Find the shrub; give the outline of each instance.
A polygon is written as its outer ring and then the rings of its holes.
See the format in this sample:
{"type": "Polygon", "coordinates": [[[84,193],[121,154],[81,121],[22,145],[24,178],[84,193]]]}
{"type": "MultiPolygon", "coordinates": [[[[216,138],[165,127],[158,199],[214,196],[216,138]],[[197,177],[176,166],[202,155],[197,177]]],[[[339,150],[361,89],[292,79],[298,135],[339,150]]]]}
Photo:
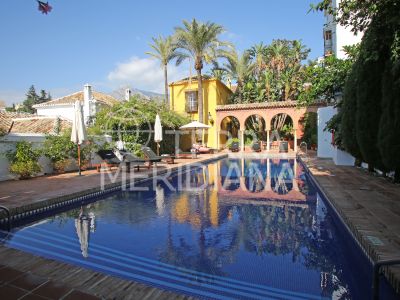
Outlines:
{"type": "Polygon", "coordinates": [[[73,155],[73,151],[75,148],[75,144],[70,141],[70,131],[65,131],[60,135],[47,135],[42,150],[44,155],[50,159],[53,165],[53,168],[58,171],[63,171],[67,163],[69,158],[73,155]]]}
{"type": "Polygon", "coordinates": [[[363,160],[362,159],[361,154],[359,146],[357,142],[356,117],[358,108],[357,105],[357,82],[356,78],[357,74],[357,63],[355,63],[350,74],[349,75],[345,85],[343,96],[343,102],[341,108],[341,116],[342,114],[340,133],[341,134],[343,147],[359,161],[363,160]]]}
{"type": "Polygon", "coordinates": [[[9,171],[14,174],[18,175],[20,179],[27,179],[41,171],[40,165],[38,164],[38,160],[40,156],[40,151],[33,149],[32,144],[25,141],[21,141],[16,144],[16,151],[9,151],[7,154],[7,158],[9,159],[10,163],[9,171]]]}
{"type": "Polygon", "coordinates": [[[149,131],[153,128],[155,118],[158,112],[160,117],[164,132],[163,136],[163,140],[160,144],[162,153],[173,153],[175,149],[175,136],[170,134],[165,134],[167,130],[173,130],[191,121],[187,117],[183,116],[178,113],[171,110],[164,104],[156,101],[143,99],[137,96],[133,96],[130,100],[102,110],[96,114],[94,126],[90,130],[99,134],[107,134],[111,135],[114,141],[121,139],[125,142],[128,150],[132,151],[138,155],[142,155],[138,145],[147,145],[156,151],[156,146],[152,136],[149,131]]]}
{"type": "Polygon", "coordinates": [[[387,47],[383,41],[384,29],[380,27],[379,23],[372,21],[371,25],[365,33],[361,46],[360,58],[357,63],[357,96],[356,131],[357,141],[362,157],[368,164],[369,170],[373,171],[375,167],[381,170],[385,169],[384,168],[377,144],[379,124],[381,115],[382,88],[382,77],[388,52],[387,47]]]}
{"type": "Polygon", "coordinates": [[[314,145],[317,145],[317,128],[318,130],[317,123],[317,114],[315,113],[307,113],[304,118],[303,122],[304,128],[304,133],[302,138],[304,142],[306,142],[308,147],[310,147],[314,145]]]}
{"type": "Polygon", "coordinates": [[[230,148],[232,144],[233,143],[237,142],[238,143],[240,142],[239,138],[232,138],[228,140],[226,144],[227,148],[230,148]]]}
{"type": "MultiPolygon", "coordinates": [[[[72,158],[77,160],[78,154],[77,145],[70,140],[71,134],[71,130],[65,130],[59,135],[48,135],[43,145],[43,154],[51,160],[54,169],[58,171],[63,171],[67,164],[69,159],[72,158]]],[[[91,157],[91,153],[98,147],[90,137],[81,147],[81,165],[83,165],[89,161],[91,157]]]]}
{"type": "Polygon", "coordinates": [[[400,182],[400,143],[399,139],[400,123],[400,103],[399,99],[400,91],[400,61],[394,62],[388,60],[387,62],[383,79],[382,92],[382,107],[383,109],[380,124],[378,138],[378,145],[385,167],[389,170],[395,171],[394,178],[395,182],[400,182]]]}

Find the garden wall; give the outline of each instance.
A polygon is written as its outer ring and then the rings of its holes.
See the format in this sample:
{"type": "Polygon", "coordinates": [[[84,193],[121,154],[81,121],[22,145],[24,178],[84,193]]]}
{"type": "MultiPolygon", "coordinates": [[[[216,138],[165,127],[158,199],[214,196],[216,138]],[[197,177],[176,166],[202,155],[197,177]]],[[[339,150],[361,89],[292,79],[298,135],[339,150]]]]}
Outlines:
{"type": "MultiPolygon", "coordinates": [[[[31,142],[34,148],[41,148],[45,139],[45,135],[40,134],[32,135],[8,134],[8,135],[0,137],[0,181],[3,181],[17,178],[17,176],[9,172],[9,162],[6,156],[6,154],[9,150],[14,151],[16,147],[16,143],[20,141],[24,141],[31,142]]],[[[36,175],[40,176],[53,173],[53,168],[50,160],[43,156],[39,159],[39,163],[41,167],[41,172],[36,175]]],[[[75,160],[71,160],[70,164],[64,169],[67,171],[71,171],[78,170],[75,160]]],[[[101,144],[105,142],[105,137],[99,136],[94,139],[97,144],[101,144]]],[[[90,163],[95,164],[100,162],[100,158],[96,155],[93,155],[90,163]]]]}

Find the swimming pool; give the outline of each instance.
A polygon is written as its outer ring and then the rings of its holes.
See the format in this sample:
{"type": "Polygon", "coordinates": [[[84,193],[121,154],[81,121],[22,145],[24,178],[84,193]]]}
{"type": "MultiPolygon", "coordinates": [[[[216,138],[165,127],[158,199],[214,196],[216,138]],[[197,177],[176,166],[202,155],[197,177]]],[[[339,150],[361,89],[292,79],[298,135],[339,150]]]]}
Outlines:
{"type": "Polygon", "coordinates": [[[262,159],[234,159],[229,158],[189,170],[183,174],[171,175],[165,180],[158,180],[154,186],[151,179],[140,184],[142,191],[121,191],[103,197],[94,202],[85,204],[14,229],[5,244],[10,247],[92,269],[101,272],[204,298],[223,299],[237,298],[248,299],[370,299],[371,269],[366,258],[342,227],[322,198],[307,180],[302,166],[296,160],[262,159]]]}

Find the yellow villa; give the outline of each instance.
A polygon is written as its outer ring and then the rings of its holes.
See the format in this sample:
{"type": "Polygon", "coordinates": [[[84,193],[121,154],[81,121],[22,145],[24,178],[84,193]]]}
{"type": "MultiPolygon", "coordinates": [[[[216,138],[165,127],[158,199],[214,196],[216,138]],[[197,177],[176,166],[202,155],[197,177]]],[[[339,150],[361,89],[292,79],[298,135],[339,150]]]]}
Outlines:
{"type": "Polygon", "coordinates": [[[217,123],[216,109],[217,105],[221,105],[228,104],[228,99],[232,92],[224,83],[217,79],[213,78],[203,78],[203,112],[204,120],[202,121],[198,119],[198,82],[196,77],[192,77],[191,80],[188,78],[169,84],[170,105],[172,110],[190,117],[192,121],[197,120],[211,126],[204,134],[202,142],[210,148],[217,148],[218,143],[217,139],[219,127],[217,123]]]}

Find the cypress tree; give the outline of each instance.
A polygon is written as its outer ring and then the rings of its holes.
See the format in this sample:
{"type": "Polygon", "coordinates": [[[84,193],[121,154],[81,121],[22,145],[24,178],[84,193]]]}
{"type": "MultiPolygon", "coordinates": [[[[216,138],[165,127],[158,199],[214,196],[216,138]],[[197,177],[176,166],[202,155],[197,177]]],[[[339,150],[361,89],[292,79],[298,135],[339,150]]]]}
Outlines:
{"type": "Polygon", "coordinates": [[[346,81],[344,89],[341,111],[341,120],[340,133],[342,140],[342,145],[346,151],[347,151],[356,158],[356,163],[360,163],[362,161],[362,157],[359,146],[357,142],[356,120],[357,110],[357,81],[356,79],[358,70],[357,67],[357,61],[353,66],[351,71],[346,81]]]}
{"type": "Polygon", "coordinates": [[[34,85],[31,85],[26,95],[26,99],[23,102],[23,106],[18,110],[20,111],[30,113],[34,113],[34,108],[33,110],[32,106],[37,103],[38,98],[39,98],[36,92],[34,85]]]}
{"type": "Polygon", "coordinates": [[[379,22],[373,20],[365,35],[361,44],[361,50],[357,65],[357,97],[356,130],[357,142],[363,159],[368,163],[369,171],[373,171],[375,167],[384,171],[384,167],[377,144],[379,125],[381,114],[381,101],[382,93],[381,89],[382,77],[388,52],[388,48],[383,41],[383,37],[385,33],[383,27],[379,26],[379,22]]]}
{"type": "Polygon", "coordinates": [[[393,62],[389,59],[386,64],[382,86],[382,116],[380,121],[379,136],[378,143],[383,162],[388,170],[395,170],[395,182],[400,182],[400,134],[399,136],[400,128],[400,61],[393,62]]]}
{"type": "Polygon", "coordinates": [[[46,91],[42,89],[41,91],[40,89],[40,96],[38,96],[37,101],[36,100],[35,104],[45,103],[44,102],[48,101],[48,97],[46,91]]]}

